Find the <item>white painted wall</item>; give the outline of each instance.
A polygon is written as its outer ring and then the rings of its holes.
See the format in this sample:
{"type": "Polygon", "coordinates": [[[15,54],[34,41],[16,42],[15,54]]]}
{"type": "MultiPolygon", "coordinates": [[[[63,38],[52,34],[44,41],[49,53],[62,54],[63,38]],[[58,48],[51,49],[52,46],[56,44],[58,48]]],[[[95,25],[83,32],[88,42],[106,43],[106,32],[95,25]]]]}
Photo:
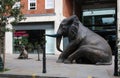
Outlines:
{"type": "MultiPolygon", "coordinates": [[[[13,52],[13,35],[11,31],[7,32],[5,32],[5,53],[7,53],[12,54],[13,52]]],[[[8,28],[12,29],[12,25],[10,23],[6,25],[6,28],[8,28]]]]}

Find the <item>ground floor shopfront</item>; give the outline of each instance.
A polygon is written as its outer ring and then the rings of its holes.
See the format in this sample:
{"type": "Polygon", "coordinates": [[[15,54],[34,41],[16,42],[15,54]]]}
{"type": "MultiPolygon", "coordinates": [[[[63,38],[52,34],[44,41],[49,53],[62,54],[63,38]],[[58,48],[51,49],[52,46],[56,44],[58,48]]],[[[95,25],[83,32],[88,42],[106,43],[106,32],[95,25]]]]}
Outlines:
{"type": "Polygon", "coordinates": [[[34,22],[32,23],[22,23],[15,26],[14,27],[16,31],[14,32],[13,37],[13,53],[19,53],[19,49],[18,45],[24,45],[30,54],[31,53],[37,53],[37,49],[38,47],[36,46],[40,45],[42,46],[44,45],[46,46],[45,51],[50,54],[54,54],[55,52],[54,47],[55,49],[55,39],[50,37],[45,36],[44,34],[54,34],[54,22],[43,22],[45,23],[41,22],[34,22]]]}
{"type": "Polygon", "coordinates": [[[46,22],[44,23],[25,23],[19,24],[15,26],[14,25],[15,32],[11,33],[13,32],[6,32],[6,47],[7,47],[6,49],[7,53],[19,53],[19,49],[18,45],[23,45],[27,47],[28,47],[29,53],[36,53],[37,49],[37,45],[41,44],[41,43],[45,41],[47,42],[43,44],[46,46],[45,51],[50,54],[54,54],[55,52],[55,39],[50,37],[45,36],[44,34],[54,34],[54,22],[46,22]]]}
{"type": "Polygon", "coordinates": [[[56,17],[54,16],[42,16],[41,18],[39,17],[30,17],[25,21],[21,22],[18,24],[14,26],[13,26],[10,24],[9,23],[6,27],[13,29],[15,29],[15,32],[6,32],[5,37],[5,52],[8,53],[12,54],[16,53],[20,53],[19,50],[18,44],[19,45],[25,45],[29,53],[37,53],[37,45],[41,45],[39,44],[44,43],[45,47],[45,50],[47,54],[54,54],[59,53],[56,48],[55,42],[56,44],[56,39],[51,37],[45,36],[45,34],[55,34],[57,30],[62,19],[62,16],[59,20],[56,15],[56,17]],[[57,21],[56,19],[57,17],[57,21]],[[45,40],[45,44],[44,42],[45,40]]]}

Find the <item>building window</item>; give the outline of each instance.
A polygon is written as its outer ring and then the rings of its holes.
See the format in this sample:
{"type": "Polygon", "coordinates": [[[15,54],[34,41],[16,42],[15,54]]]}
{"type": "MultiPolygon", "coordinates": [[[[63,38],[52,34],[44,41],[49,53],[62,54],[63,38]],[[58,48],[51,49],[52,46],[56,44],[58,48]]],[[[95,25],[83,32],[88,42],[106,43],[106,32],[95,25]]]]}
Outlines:
{"type": "Polygon", "coordinates": [[[34,0],[28,0],[28,10],[35,10],[36,9],[36,5],[37,3],[36,2],[38,1],[34,0]]]}
{"type": "Polygon", "coordinates": [[[45,9],[54,9],[54,0],[45,0],[45,9]]]}

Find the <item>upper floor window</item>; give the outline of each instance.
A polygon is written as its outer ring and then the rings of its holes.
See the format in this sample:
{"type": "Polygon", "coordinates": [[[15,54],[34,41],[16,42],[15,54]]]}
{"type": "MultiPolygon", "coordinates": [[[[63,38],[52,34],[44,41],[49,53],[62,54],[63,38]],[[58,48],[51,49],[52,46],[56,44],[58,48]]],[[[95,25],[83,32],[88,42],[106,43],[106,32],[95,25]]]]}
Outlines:
{"type": "Polygon", "coordinates": [[[54,9],[54,0],[45,0],[45,9],[54,9]]]}
{"type": "Polygon", "coordinates": [[[37,3],[36,2],[38,1],[34,0],[28,0],[28,9],[31,10],[35,10],[36,8],[37,3]]]}

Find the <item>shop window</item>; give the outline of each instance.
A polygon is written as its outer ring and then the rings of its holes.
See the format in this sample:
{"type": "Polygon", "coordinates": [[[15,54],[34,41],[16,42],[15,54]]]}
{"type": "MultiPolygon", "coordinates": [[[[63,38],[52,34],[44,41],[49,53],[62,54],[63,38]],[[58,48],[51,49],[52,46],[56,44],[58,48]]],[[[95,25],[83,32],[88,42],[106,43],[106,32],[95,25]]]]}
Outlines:
{"type": "Polygon", "coordinates": [[[28,0],[28,10],[35,10],[36,8],[36,4],[37,6],[36,0],[28,0]]]}

